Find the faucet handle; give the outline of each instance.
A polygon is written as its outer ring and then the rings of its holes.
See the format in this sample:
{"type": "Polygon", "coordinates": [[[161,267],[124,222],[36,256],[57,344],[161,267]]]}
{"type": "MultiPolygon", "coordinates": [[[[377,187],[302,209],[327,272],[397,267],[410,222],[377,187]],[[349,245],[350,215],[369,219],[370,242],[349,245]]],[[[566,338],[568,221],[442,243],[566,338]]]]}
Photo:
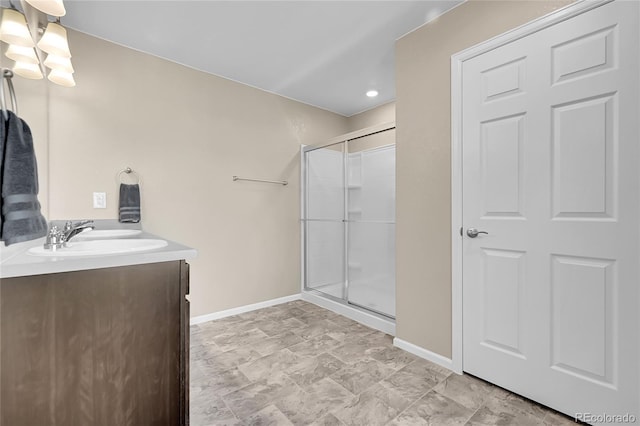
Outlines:
{"type": "Polygon", "coordinates": [[[55,250],[62,247],[64,242],[64,232],[59,230],[59,228],[54,224],[50,229],[46,237],[44,248],[50,250],[55,250]]]}
{"type": "Polygon", "coordinates": [[[61,234],[61,232],[59,229],[57,225],[53,225],[49,230],[47,237],[48,238],[53,237],[57,235],[61,234]]]}

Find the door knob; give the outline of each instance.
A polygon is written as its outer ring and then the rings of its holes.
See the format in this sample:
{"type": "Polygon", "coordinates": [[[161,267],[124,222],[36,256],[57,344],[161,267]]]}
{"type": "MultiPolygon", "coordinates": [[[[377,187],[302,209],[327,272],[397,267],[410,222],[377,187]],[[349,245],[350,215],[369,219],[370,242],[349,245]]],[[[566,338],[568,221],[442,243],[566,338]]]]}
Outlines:
{"type": "Polygon", "coordinates": [[[488,232],[484,231],[480,231],[475,228],[468,228],[466,232],[469,237],[471,238],[475,238],[480,234],[488,234],[488,232]]]}

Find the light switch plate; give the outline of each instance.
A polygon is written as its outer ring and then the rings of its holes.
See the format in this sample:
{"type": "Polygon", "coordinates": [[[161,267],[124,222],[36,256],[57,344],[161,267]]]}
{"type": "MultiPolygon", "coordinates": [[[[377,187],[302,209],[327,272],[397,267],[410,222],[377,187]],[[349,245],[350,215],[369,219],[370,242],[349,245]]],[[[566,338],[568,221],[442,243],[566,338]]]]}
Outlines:
{"type": "Polygon", "coordinates": [[[106,193],[104,192],[93,192],[93,208],[97,208],[102,209],[106,208],[106,193]]]}

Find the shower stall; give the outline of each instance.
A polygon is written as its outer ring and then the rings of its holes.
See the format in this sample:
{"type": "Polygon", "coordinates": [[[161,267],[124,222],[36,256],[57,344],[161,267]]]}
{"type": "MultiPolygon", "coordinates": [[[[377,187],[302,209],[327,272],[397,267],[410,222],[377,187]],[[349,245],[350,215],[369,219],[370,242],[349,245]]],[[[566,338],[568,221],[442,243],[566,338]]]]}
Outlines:
{"type": "Polygon", "coordinates": [[[303,148],[303,263],[303,296],[367,324],[390,333],[394,333],[395,303],[395,128],[390,124],[369,132],[352,133],[325,146],[303,148]]]}

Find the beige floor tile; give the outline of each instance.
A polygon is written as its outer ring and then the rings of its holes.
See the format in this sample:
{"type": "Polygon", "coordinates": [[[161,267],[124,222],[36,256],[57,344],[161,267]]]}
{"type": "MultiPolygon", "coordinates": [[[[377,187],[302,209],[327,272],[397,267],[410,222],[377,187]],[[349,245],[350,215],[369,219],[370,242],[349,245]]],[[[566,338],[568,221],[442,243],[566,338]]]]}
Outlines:
{"type": "Polygon", "coordinates": [[[469,421],[470,426],[510,425],[527,426],[543,426],[544,423],[542,418],[533,414],[531,410],[519,403],[504,399],[491,396],[479,410],[473,415],[469,421]]]}
{"type": "Polygon", "coordinates": [[[269,337],[263,332],[256,328],[255,329],[255,323],[252,329],[240,331],[234,330],[223,333],[212,339],[220,349],[225,352],[236,348],[241,345],[244,346],[263,340],[269,337]]]}
{"type": "Polygon", "coordinates": [[[266,356],[260,358],[256,360],[239,366],[240,371],[242,371],[246,377],[253,381],[259,381],[281,373],[287,371],[303,359],[301,356],[296,354],[285,348],[266,356]]]}
{"type": "Polygon", "coordinates": [[[464,425],[473,414],[474,410],[469,409],[442,395],[434,391],[431,391],[418,401],[412,405],[395,419],[391,424],[395,426],[406,425],[418,425],[451,426],[464,425]]]}
{"type": "Polygon", "coordinates": [[[413,401],[420,398],[448,376],[449,372],[427,361],[420,360],[416,360],[396,372],[382,381],[382,385],[390,389],[397,391],[407,399],[413,401]]]}
{"type": "Polygon", "coordinates": [[[191,396],[190,415],[191,423],[195,425],[226,424],[238,424],[238,419],[235,417],[233,412],[229,409],[221,398],[211,398],[207,395],[197,394],[191,396]]]}
{"type": "Polygon", "coordinates": [[[300,328],[292,331],[297,334],[303,338],[307,340],[324,334],[328,334],[332,332],[339,332],[343,329],[340,326],[328,320],[323,318],[311,322],[300,328]]]}
{"type": "Polygon", "coordinates": [[[540,419],[544,419],[549,409],[541,405],[519,395],[506,391],[496,394],[496,399],[505,401],[508,405],[525,412],[535,417],[540,419]]]}
{"type": "Polygon", "coordinates": [[[291,333],[292,331],[300,329],[306,326],[307,324],[293,317],[292,317],[281,320],[269,320],[259,321],[254,323],[255,327],[269,336],[276,336],[281,335],[284,333],[291,333]]]}
{"type": "Polygon", "coordinates": [[[409,402],[396,392],[391,391],[377,384],[358,395],[354,401],[335,413],[335,416],[348,425],[360,425],[365,426],[384,425],[396,416],[409,405],[409,402]]]}
{"type": "Polygon", "coordinates": [[[300,300],[192,326],[190,362],[191,400],[191,426],[228,425],[362,425],[371,426],[387,424],[398,426],[423,425],[468,425],[565,426],[574,423],[567,417],[512,393],[467,375],[460,375],[394,347],[392,337],[312,304],[300,300]]]}
{"type": "Polygon", "coordinates": [[[334,349],[342,344],[342,342],[336,340],[327,335],[321,335],[309,340],[305,340],[301,343],[292,346],[287,349],[302,356],[315,356],[334,349]]]}
{"type": "MultiPolygon", "coordinates": [[[[275,403],[281,411],[296,425],[306,425],[311,424],[342,408],[353,401],[356,397],[346,389],[330,379],[326,378],[311,385],[304,387],[301,392],[292,393],[275,403]]],[[[328,418],[325,420],[329,421],[332,419],[328,418]]]]}
{"type": "Polygon", "coordinates": [[[378,346],[367,349],[365,354],[391,368],[395,370],[399,370],[414,361],[418,360],[418,357],[398,348],[387,345],[382,347],[378,346]]]}
{"type": "Polygon", "coordinates": [[[251,382],[246,376],[235,367],[217,374],[211,374],[209,375],[196,372],[191,373],[190,384],[192,389],[206,390],[212,394],[219,397],[249,385],[251,382]]]}
{"type": "Polygon", "coordinates": [[[276,374],[263,380],[251,384],[222,397],[226,405],[235,415],[238,419],[245,419],[251,416],[267,406],[295,392],[301,392],[301,389],[290,379],[283,374],[276,374]]]}
{"type": "Polygon", "coordinates": [[[264,356],[269,355],[282,349],[304,342],[304,339],[290,331],[286,331],[273,337],[254,342],[252,346],[254,350],[264,356]]]}
{"type": "Polygon", "coordinates": [[[337,372],[331,375],[331,378],[354,394],[359,394],[386,377],[393,373],[393,369],[372,359],[358,362],[354,364],[347,365],[337,372]]]}
{"type": "MultiPolygon", "coordinates": [[[[336,348],[331,350],[330,353],[346,363],[353,364],[364,360],[368,360],[372,359],[368,351],[377,350],[383,351],[387,346],[383,339],[377,339],[367,338],[367,336],[363,336],[356,338],[352,338],[336,348]]],[[[335,337],[328,334],[333,338],[335,337]]]]}
{"type": "Polygon", "coordinates": [[[435,386],[433,390],[449,398],[467,408],[474,410],[480,408],[491,394],[493,386],[470,375],[466,375],[450,374],[446,379],[435,386]]]}
{"type": "Polygon", "coordinates": [[[275,405],[268,405],[268,406],[260,410],[256,413],[245,420],[243,424],[247,426],[283,426],[294,425],[275,405]]]}
{"type": "Polygon", "coordinates": [[[310,426],[342,426],[345,424],[339,420],[336,416],[332,414],[328,414],[321,418],[322,419],[317,420],[310,424],[310,426]]]}
{"type": "Polygon", "coordinates": [[[341,370],[346,364],[335,357],[327,353],[323,353],[315,357],[310,357],[292,366],[287,371],[287,375],[295,381],[301,387],[312,384],[341,370]]]}

